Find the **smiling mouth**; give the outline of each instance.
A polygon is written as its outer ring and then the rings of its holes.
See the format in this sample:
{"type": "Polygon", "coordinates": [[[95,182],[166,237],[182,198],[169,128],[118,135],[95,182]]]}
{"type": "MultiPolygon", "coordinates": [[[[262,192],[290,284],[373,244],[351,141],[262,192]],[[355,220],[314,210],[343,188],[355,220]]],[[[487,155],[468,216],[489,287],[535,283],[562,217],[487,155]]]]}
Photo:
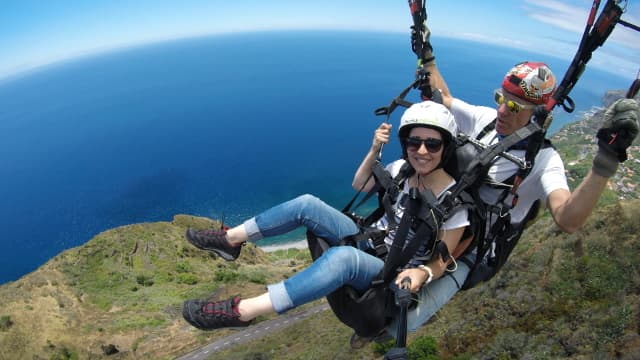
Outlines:
{"type": "Polygon", "coordinates": [[[419,164],[427,164],[433,161],[432,160],[432,159],[423,158],[417,157],[413,157],[414,160],[419,164]]]}

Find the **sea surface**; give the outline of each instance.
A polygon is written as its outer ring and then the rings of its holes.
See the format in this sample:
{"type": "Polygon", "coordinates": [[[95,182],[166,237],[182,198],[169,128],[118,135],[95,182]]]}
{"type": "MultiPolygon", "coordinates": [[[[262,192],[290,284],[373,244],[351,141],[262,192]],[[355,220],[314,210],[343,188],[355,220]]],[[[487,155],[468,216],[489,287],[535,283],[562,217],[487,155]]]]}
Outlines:
{"type": "MultiPolygon", "coordinates": [[[[385,119],[374,115],[374,109],[385,105],[414,79],[415,61],[407,34],[326,32],[272,32],[214,36],[159,43],[76,59],[0,80],[0,284],[20,278],[65,249],[81,245],[100,232],[118,226],[141,222],[170,221],[176,213],[211,217],[235,225],[269,207],[303,193],[313,193],[339,209],[355,194],[350,185],[353,173],[370,145],[374,129],[385,119]]],[[[450,39],[433,38],[437,61],[453,93],[471,103],[492,106],[492,94],[508,68],[522,60],[546,60],[560,79],[571,59],[548,58],[544,55],[450,39]]],[[[589,67],[572,93],[579,112],[598,105],[605,90],[628,87],[629,81],[589,67]]],[[[399,156],[399,143],[394,139],[384,150],[383,161],[391,161],[399,156]]],[[[302,239],[302,230],[275,239],[265,240],[264,244],[284,243],[302,239]]],[[[557,111],[551,133],[576,118],[557,111]]],[[[397,126],[401,109],[388,120],[397,126]]]]}

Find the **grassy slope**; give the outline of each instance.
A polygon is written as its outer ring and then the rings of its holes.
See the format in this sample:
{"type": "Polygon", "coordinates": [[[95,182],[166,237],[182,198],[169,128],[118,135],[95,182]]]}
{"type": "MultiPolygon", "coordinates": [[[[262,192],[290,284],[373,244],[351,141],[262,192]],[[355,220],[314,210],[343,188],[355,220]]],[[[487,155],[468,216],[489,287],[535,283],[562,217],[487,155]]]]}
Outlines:
{"type": "MultiPolygon", "coordinates": [[[[640,230],[640,200],[599,209],[581,232],[568,236],[560,232],[548,217],[539,220],[521,241],[510,261],[496,278],[471,290],[459,293],[429,324],[410,337],[410,343],[421,337],[433,337],[438,345],[438,358],[449,359],[541,359],[558,358],[589,359],[593,357],[635,359],[640,358],[640,276],[638,270],[640,259],[640,243],[637,235],[640,230]]],[[[377,357],[372,346],[357,352],[349,349],[347,340],[351,333],[328,314],[310,320],[287,331],[253,343],[248,349],[240,347],[210,358],[250,359],[344,359],[377,357]]]]}
{"type": "MultiPolygon", "coordinates": [[[[308,257],[304,252],[292,251],[288,254],[270,255],[248,245],[238,263],[227,263],[187,246],[182,238],[184,222],[190,221],[190,217],[178,217],[174,223],[139,224],[119,228],[100,234],[84,246],[66,251],[33,273],[0,288],[3,306],[0,315],[9,316],[13,324],[0,331],[0,358],[53,358],[58,355],[76,355],[80,358],[100,358],[100,345],[115,344],[122,352],[113,358],[171,358],[229,332],[225,331],[206,333],[192,329],[181,319],[179,306],[186,298],[206,296],[214,292],[222,298],[233,294],[253,295],[263,291],[265,283],[279,280],[307,265],[308,257]]],[[[582,358],[598,352],[606,358],[618,353],[640,356],[638,330],[640,280],[638,276],[640,202],[635,201],[600,209],[581,232],[569,236],[559,233],[548,218],[543,218],[531,228],[504,270],[491,282],[460,294],[427,326],[413,336],[431,336],[437,340],[443,359],[473,354],[481,358],[519,358],[529,355],[533,358],[563,357],[582,358]]],[[[281,332],[214,358],[260,358],[281,359],[374,358],[373,346],[354,352],[347,345],[351,331],[326,312],[281,332]]]]}
{"type": "Polygon", "coordinates": [[[0,286],[1,316],[9,317],[11,325],[3,327],[0,333],[0,359],[68,357],[95,358],[102,353],[101,346],[114,343],[121,352],[120,358],[170,358],[229,332],[205,333],[191,328],[181,318],[181,304],[185,299],[210,296],[227,297],[235,294],[254,295],[263,291],[266,283],[281,280],[308,264],[309,258],[305,252],[293,257],[282,252],[268,255],[251,245],[246,246],[238,262],[230,263],[213,257],[191,246],[184,241],[183,234],[186,226],[210,227],[217,224],[205,219],[177,215],[173,222],[137,224],[113,229],[100,234],[83,246],[65,251],[34,272],[15,282],[0,286]]]}

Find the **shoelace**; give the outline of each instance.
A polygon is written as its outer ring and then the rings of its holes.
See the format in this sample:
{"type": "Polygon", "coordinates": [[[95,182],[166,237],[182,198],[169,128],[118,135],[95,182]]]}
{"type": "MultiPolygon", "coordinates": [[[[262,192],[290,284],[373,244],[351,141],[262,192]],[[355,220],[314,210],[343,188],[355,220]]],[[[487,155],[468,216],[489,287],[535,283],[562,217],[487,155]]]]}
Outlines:
{"type": "Polygon", "coordinates": [[[222,236],[226,235],[227,232],[225,228],[221,228],[223,229],[210,229],[204,230],[202,231],[204,235],[209,236],[222,236]]]}
{"type": "Polygon", "coordinates": [[[233,300],[229,300],[214,302],[206,303],[202,308],[203,313],[215,316],[223,320],[235,320],[239,318],[239,314],[237,312],[235,308],[235,299],[233,300]]]}

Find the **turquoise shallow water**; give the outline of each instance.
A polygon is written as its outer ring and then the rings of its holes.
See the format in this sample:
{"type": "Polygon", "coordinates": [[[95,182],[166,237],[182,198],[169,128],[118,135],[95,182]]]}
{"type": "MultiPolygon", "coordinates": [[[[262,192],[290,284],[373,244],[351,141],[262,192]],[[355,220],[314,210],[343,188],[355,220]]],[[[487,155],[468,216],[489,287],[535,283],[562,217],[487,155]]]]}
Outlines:
{"type": "MultiPolygon", "coordinates": [[[[84,58],[46,68],[0,82],[0,230],[0,283],[16,279],[65,249],[82,244],[101,231],[124,224],[171,219],[174,214],[183,213],[220,218],[233,225],[270,206],[303,193],[313,193],[336,207],[342,207],[354,192],[350,189],[351,176],[369,145],[373,131],[383,119],[373,116],[373,109],[387,104],[398,92],[412,81],[415,62],[406,34],[308,32],[229,35],[168,42],[84,58]]],[[[453,92],[471,103],[491,105],[492,92],[508,67],[524,59],[541,59],[540,55],[464,42],[434,38],[439,64],[453,92]]],[[[626,81],[589,68],[572,94],[580,110],[597,104],[605,89],[627,87],[626,81]]],[[[567,68],[568,60],[546,59],[559,76],[567,68]]],[[[385,148],[384,159],[391,162],[399,154],[397,141],[385,148]]],[[[300,231],[270,241],[278,243],[300,240],[304,234],[300,231]]],[[[559,114],[552,130],[573,118],[559,114]]],[[[390,121],[397,122],[400,110],[390,121]]]]}

